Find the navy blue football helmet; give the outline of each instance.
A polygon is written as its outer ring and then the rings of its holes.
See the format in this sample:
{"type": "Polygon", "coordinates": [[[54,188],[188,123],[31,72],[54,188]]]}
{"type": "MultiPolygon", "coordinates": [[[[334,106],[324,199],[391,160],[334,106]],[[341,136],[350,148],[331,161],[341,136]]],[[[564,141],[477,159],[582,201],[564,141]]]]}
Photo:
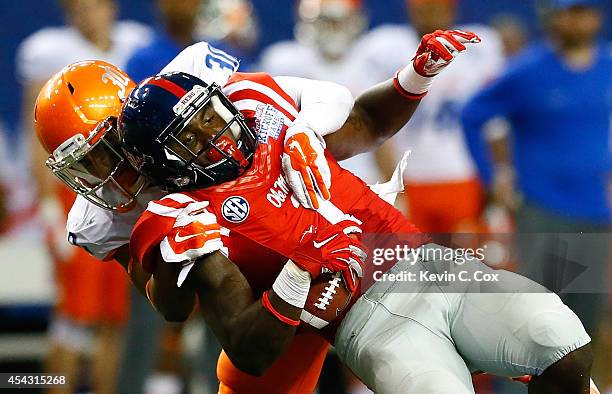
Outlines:
{"type": "Polygon", "coordinates": [[[160,74],[142,81],[131,93],[124,105],[118,123],[118,129],[126,155],[132,164],[154,184],[169,192],[207,187],[235,179],[249,167],[253,159],[257,143],[256,135],[246,124],[243,116],[216,84],[208,84],[196,77],[182,72],[160,74]]]}

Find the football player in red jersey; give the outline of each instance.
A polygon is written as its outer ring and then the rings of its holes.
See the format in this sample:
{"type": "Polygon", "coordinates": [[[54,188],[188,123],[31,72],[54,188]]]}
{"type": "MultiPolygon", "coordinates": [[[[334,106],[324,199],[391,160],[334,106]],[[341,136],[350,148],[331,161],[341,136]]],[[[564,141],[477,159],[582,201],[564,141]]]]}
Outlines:
{"type": "MultiPolygon", "coordinates": [[[[225,376],[221,380],[234,384],[242,378],[244,378],[243,382],[248,381],[251,385],[247,387],[246,391],[241,387],[237,390],[240,391],[248,392],[248,389],[258,391],[258,388],[261,388],[259,392],[263,391],[268,392],[303,392],[305,386],[292,386],[288,389],[284,389],[289,386],[282,386],[281,388],[282,380],[274,380],[277,378],[288,378],[287,374],[297,379],[301,376],[294,376],[295,369],[292,369],[299,360],[297,360],[293,357],[285,357],[284,362],[280,369],[281,373],[274,376],[266,375],[263,380],[265,382],[268,377],[267,381],[268,387],[265,386],[266,383],[259,379],[254,379],[247,375],[240,376],[240,372],[235,369],[231,370],[232,374],[225,376]],[[256,385],[260,383],[260,387],[256,385]]],[[[379,119],[381,127],[380,129],[373,128],[373,133],[371,134],[371,138],[362,138],[362,143],[356,145],[357,150],[367,148],[367,144],[370,143],[378,138],[384,138],[384,134],[377,134],[376,132],[380,131],[392,133],[393,127],[389,126],[388,120],[384,112],[380,109],[377,110],[375,105],[372,104],[375,102],[369,102],[369,106],[364,104],[368,102],[363,100],[355,107],[349,123],[360,125],[367,128],[369,126],[371,127],[374,123],[378,124],[378,122],[370,122],[374,119],[376,119],[376,115],[383,116],[383,119],[379,119]],[[370,121],[365,121],[360,118],[360,111],[364,111],[364,108],[369,108],[374,113],[374,117],[369,117],[370,121]]],[[[279,204],[283,202],[287,199],[288,189],[286,189],[286,186],[279,183],[276,188],[276,193],[271,193],[271,203],[275,203],[279,204]],[[283,193],[287,193],[283,196],[283,193]]],[[[318,351],[322,348],[318,347],[314,348],[312,346],[308,347],[303,346],[297,350],[302,357],[307,359],[311,356],[313,352],[318,351]]],[[[316,381],[316,374],[318,374],[317,368],[320,368],[320,364],[317,364],[317,357],[310,357],[315,365],[311,366],[315,373],[315,383],[316,381]]],[[[314,372],[307,369],[308,365],[302,365],[302,372],[306,373],[309,372],[314,372]]],[[[350,146],[347,147],[344,143],[345,149],[345,153],[350,151],[350,146]]],[[[387,109],[393,107],[389,107],[390,103],[386,102],[387,109]]],[[[236,209],[240,210],[234,206],[234,215],[236,215],[236,209]]],[[[248,242],[248,239],[244,238],[242,242],[248,242]]],[[[248,271],[249,267],[240,267],[248,271]]],[[[410,106],[403,105],[403,110],[410,106]]],[[[265,258],[260,252],[259,257],[265,258]]],[[[225,390],[231,390],[231,389],[225,386],[225,390]]],[[[236,248],[237,251],[242,250],[242,248],[236,248]]],[[[251,267],[252,270],[258,269],[255,267],[251,267]]],[[[187,235],[180,235],[180,237],[184,237],[187,235]]],[[[223,384],[221,390],[224,390],[223,384]]],[[[221,234],[224,230],[220,230],[221,234]]],[[[172,229],[172,224],[169,229],[172,229]]],[[[393,122],[398,120],[392,120],[393,122]]],[[[231,147],[231,144],[227,145],[231,147]]],[[[361,116],[363,116],[362,112],[361,116]]],[[[237,204],[238,208],[239,204],[237,204]]]]}
{"type": "MultiPolygon", "coordinates": [[[[295,120],[298,106],[281,82],[265,74],[236,74],[221,88],[184,73],[165,73],[143,81],[126,100],[119,122],[120,135],[134,165],[155,184],[174,194],[151,203],[134,228],[130,245],[134,256],[153,276],[155,291],[172,291],[173,283],[166,282],[173,274],[180,286],[186,278],[185,299],[199,298],[201,309],[232,361],[251,372],[263,372],[282,354],[295,330],[282,326],[295,324],[308,292],[306,280],[320,273],[304,265],[304,249],[311,259],[315,250],[333,237],[318,237],[339,224],[343,231],[357,226],[346,222],[349,217],[366,233],[415,233],[415,228],[353,175],[339,167],[335,160],[367,149],[386,136],[388,123],[368,125],[372,110],[357,123],[350,121],[327,141],[327,153],[320,134],[295,120]],[[283,266],[273,260],[261,261],[254,271],[251,256],[239,255],[246,239],[255,243],[252,250],[269,250],[291,259],[283,266]],[[284,166],[290,184],[297,177],[315,211],[293,202],[281,172],[284,166]],[[282,325],[262,324],[260,315],[252,313],[261,293],[263,305],[282,325]],[[253,353],[246,359],[240,358],[240,338],[254,338],[247,333],[257,332],[260,343],[247,346],[253,353]],[[189,232],[184,217],[195,210],[207,218],[189,232]],[[235,326],[237,315],[252,323],[248,328],[235,326]],[[214,224],[219,225],[214,235],[201,230],[214,224]],[[229,293],[240,302],[222,303],[229,293]],[[199,241],[183,246],[189,235],[199,241]],[[280,272],[274,281],[264,272],[280,272]],[[155,274],[162,271],[158,287],[155,274]]],[[[478,283],[444,291],[436,280],[421,282],[406,295],[394,291],[396,284],[384,280],[357,291],[350,309],[329,328],[341,359],[374,391],[473,393],[470,371],[480,370],[507,376],[531,374],[530,391],[538,393],[571,393],[588,391],[591,359],[589,338],[577,317],[554,295],[527,279],[505,271],[494,272],[476,259],[469,259],[469,270],[503,278],[503,283],[490,283],[482,287],[492,294],[482,294],[478,283]]],[[[406,112],[406,99],[422,98],[432,78],[468,43],[478,38],[460,30],[426,35],[412,63],[392,80],[377,86],[356,101],[357,113],[372,96],[388,104],[387,111],[406,112]]],[[[422,257],[417,264],[401,260],[389,270],[395,278],[407,272],[416,274],[433,270],[442,275],[446,263],[442,258],[422,257]]],[[[325,266],[342,273],[350,285],[361,270],[358,253],[325,266]]],[[[417,240],[410,245],[427,256],[445,255],[452,250],[417,240]]],[[[391,124],[402,116],[392,112],[391,124]]],[[[450,269],[460,263],[450,260],[450,269]]]]}
{"type": "MultiPolygon", "coordinates": [[[[131,227],[144,204],[160,194],[157,189],[147,188],[135,199],[132,193],[140,188],[142,183],[126,184],[126,179],[138,179],[137,174],[130,178],[124,160],[116,155],[115,135],[113,110],[127,93],[122,84],[117,83],[117,75],[129,80],[121,71],[109,65],[76,63],[67,67],[51,79],[40,92],[35,113],[38,137],[51,155],[47,165],[79,195],[68,219],[69,239],[98,257],[117,260],[127,268],[129,260],[127,244],[131,227]],[[100,154],[105,170],[101,173],[88,174],[100,154]],[[118,93],[101,97],[96,92],[108,86],[116,86],[118,93]],[[61,127],[66,122],[70,122],[70,128],[61,127]],[[90,83],[80,82],[89,79],[90,83]]],[[[291,346],[292,353],[302,354],[301,358],[288,357],[280,360],[261,380],[237,371],[222,354],[221,361],[221,391],[258,392],[298,392],[313,391],[327,347],[325,343],[312,337],[298,336],[291,346]]],[[[326,130],[331,133],[343,123],[353,102],[343,89],[319,81],[308,81],[293,90],[300,103],[299,121],[310,119],[303,124],[322,134],[326,130]]],[[[348,123],[368,127],[376,127],[373,140],[385,139],[410,117],[418,102],[381,101],[374,96],[365,96],[354,108],[348,123]],[[383,109],[396,107],[399,119],[386,116],[383,109]]],[[[203,42],[188,48],[167,66],[171,70],[185,70],[206,80],[223,83],[223,71],[229,76],[234,70],[225,66],[232,58],[203,42]],[[211,58],[213,66],[223,65],[213,70],[208,69],[211,58]]],[[[131,274],[133,281],[143,292],[149,276],[142,273],[140,264],[132,264],[131,274]]],[[[286,185],[279,181],[277,190],[269,197],[278,205],[287,198],[289,191],[286,185]]],[[[273,252],[262,253],[261,249],[258,254],[261,258],[281,258],[283,263],[287,259],[273,252]]],[[[366,149],[369,141],[365,140],[354,149],[366,149]]],[[[293,85],[300,85],[296,79],[293,85]]]]}

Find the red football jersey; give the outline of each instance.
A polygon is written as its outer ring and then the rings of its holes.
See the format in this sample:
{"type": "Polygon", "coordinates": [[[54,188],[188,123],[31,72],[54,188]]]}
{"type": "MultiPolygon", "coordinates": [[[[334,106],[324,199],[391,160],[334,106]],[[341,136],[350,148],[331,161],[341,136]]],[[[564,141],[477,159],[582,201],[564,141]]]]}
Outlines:
{"type": "Polygon", "coordinates": [[[331,201],[321,201],[321,207],[317,211],[305,208],[298,204],[282,175],[281,162],[285,132],[298,114],[298,108],[290,96],[283,91],[269,75],[262,73],[248,74],[236,73],[224,88],[224,92],[243,114],[249,127],[255,130],[259,143],[251,167],[236,180],[200,190],[173,194],[150,204],[133,229],[130,245],[136,260],[142,262],[146,270],[151,270],[150,254],[156,251],[159,243],[169,232],[180,209],[192,201],[209,201],[208,210],[214,214],[222,229],[223,252],[238,266],[257,295],[270,288],[279,272],[298,246],[304,234],[339,221],[348,214],[361,221],[363,233],[417,233],[417,229],[398,211],[380,198],[360,179],[348,171],[341,168],[333,157],[327,155],[332,178],[331,201]]]}

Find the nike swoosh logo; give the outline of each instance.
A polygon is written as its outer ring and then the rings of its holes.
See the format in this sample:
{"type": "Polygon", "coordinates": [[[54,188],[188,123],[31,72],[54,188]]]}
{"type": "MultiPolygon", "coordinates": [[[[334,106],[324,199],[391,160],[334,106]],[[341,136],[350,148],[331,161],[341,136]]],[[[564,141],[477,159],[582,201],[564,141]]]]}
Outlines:
{"type": "Polygon", "coordinates": [[[181,236],[177,233],[174,238],[175,242],[179,243],[195,237],[197,237],[201,235],[206,235],[203,233],[199,233],[191,235],[185,236],[181,236]]]}
{"type": "Polygon", "coordinates": [[[334,239],[339,235],[337,234],[336,234],[331,237],[319,243],[318,243],[315,241],[313,241],[313,243],[314,247],[318,249],[320,248],[334,239]]]}

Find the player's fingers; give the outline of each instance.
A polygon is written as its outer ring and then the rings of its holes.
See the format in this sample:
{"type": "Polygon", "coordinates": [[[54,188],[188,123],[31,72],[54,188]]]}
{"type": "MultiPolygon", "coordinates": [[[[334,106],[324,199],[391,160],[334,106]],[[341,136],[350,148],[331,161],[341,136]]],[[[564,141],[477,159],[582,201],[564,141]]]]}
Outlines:
{"type": "Polygon", "coordinates": [[[449,33],[453,35],[459,41],[463,43],[477,43],[481,42],[481,41],[480,37],[476,34],[472,32],[468,32],[460,30],[450,30],[449,33]]]}
{"type": "MultiPolygon", "coordinates": [[[[363,263],[367,258],[367,252],[356,246],[350,244],[349,249],[351,252],[355,257],[357,259],[363,263]]],[[[354,262],[357,263],[357,262],[358,261],[354,262]]]]}
{"type": "Polygon", "coordinates": [[[449,61],[453,59],[453,57],[449,49],[440,41],[440,37],[436,37],[428,42],[427,47],[430,51],[436,54],[446,61],[449,61]]]}
{"type": "Polygon", "coordinates": [[[342,271],[342,275],[345,283],[349,291],[352,293],[355,291],[356,287],[356,280],[354,277],[354,273],[350,270],[352,269],[346,269],[342,271]]]}
{"type": "Polygon", "coordinates": [[[315,210],[319,208],[319,203],[315,192],[313,188],[312,187],[312,183],[310,189],[307,185],[307,191],[308,197],[310,201],[312,206],[315,210]]]}
{"type": "Polygon", "coordinates": [[[316,195],[315,197],[315,201],[313,201],[312,196],[314,193],[314,189],[311,181],[309,177],[304,175],[304,173],[308,174],[305,170],[304,172],[298,172],[299,180],[301,186],[299,196],[306,204],[305,206],[316,209],[318,208],[318,201],[316,201],[316,195]],[[309,189],[309,184],[310,186],[311,189],[309,189]]]}
{"type": "Polygon", "coordinates": [[[451,51],[455,50],[458,51],[462,51],[466,49],[465,45],[464,45],[456,38],[450,33],[448,32],[444,32],[438,39],[442,41],[445,46],[451,51]]]}
{"type": "Polygon", "coordinates": [[[312,175],[316,181],[316,185],[321,195],[324,200],[329,200],[330,198],[330,194],[329,190],[319,169],[317,165],[315,164],[310,170],[312,175]]]}

